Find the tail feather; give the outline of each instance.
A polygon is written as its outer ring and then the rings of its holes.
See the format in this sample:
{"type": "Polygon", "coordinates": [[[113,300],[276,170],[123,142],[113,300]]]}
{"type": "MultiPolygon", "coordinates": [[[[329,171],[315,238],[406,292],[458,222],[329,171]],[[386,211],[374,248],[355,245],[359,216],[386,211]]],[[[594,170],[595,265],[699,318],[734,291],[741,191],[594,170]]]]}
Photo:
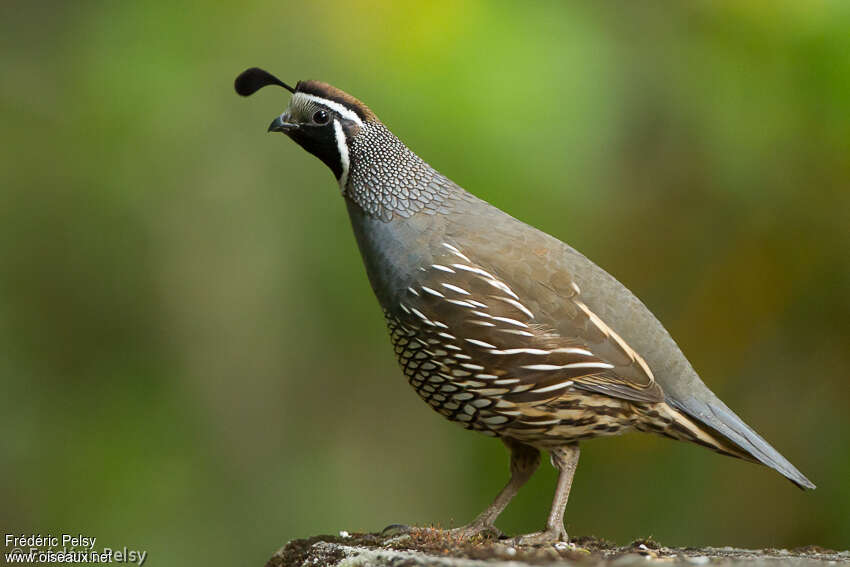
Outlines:
{"type": "Polygon", "coordinates": [[[664,429],[658,432],[665,436],[678,440],[698,444],[721,454],[757,463],[760,461],[727,439],[704,425],[696,421],[686,414],[670,406],[666,406],[662,413],[666,419],[664,429]]]}
{"type": "Polygon", "coordinates": [[[716,450],[743,459],[760,463],[774,469],[802,489],[814,489],[815,485],[756,432],[748,426],[716,396],[712,395],[708,403],[700,400],[690,399],[687,404],[680,403],[673,399],[668,398],[666,402],[676,410],[672,414],[680,416],[674,420],[689,436],[694,429],[698,431],[694,439],[687,439],[701,444],[706,443],[716,450]]]}

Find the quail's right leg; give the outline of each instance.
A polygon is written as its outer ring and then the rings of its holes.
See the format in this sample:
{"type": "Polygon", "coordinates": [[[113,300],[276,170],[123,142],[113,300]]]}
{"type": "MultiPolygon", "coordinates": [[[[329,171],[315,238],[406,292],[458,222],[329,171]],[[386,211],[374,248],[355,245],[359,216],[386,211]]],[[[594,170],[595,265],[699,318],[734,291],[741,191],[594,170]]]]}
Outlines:
{"type": "Polygon", "coordinates": [[[453,533],[468,537],[479,535],[490,535],[501,536],[501,532],[495,527],[494,522],[525,483],[529,480],[540,464],[540,452],[535,448],[510,438],[502,438],[503,442],[508,448],[511,454],[510,466],[511,477],[508,483],[498,494],[492,504],[468,525],[449,530],[453,533]]]}
{"type": "Polygon", "coordinates": [[[580,453],[578,443],[573,443],[565,446],[550,450],[552,464],[559,470],[558,481],[552,506],[547,522],[547,526],[544,531],[517,537],[513,539],[515,545],[529,545],[552,544],[560,541],[567,542],[568,538],[563,522],[564,513],[580,453]]]}

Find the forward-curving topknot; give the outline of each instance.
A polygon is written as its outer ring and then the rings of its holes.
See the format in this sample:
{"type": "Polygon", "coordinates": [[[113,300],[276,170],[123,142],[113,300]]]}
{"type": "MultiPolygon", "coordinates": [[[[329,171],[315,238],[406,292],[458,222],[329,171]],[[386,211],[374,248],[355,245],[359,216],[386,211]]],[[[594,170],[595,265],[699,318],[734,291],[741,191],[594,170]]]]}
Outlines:
{"type": "Polygon", "coordinates": [[[266,71],[256,67],[244,70],[235,80],[234,85],[236,92],[242,96],[249,96],[265,86],[272,85],[276,85],[294,93],[294,89],[273,75],[266,71]]]}
{"type": "Polygon", "coordinates": [[[379,120],[369,107],[359,100],[351,95],[333,86],[323,82],[314,80],[304,80],[298,82],[295,89],[296,93],[303,93],[312,95],[333,101],[343,105],[353,111],[363,120],[367,122],[379,122],[379,120]]]}

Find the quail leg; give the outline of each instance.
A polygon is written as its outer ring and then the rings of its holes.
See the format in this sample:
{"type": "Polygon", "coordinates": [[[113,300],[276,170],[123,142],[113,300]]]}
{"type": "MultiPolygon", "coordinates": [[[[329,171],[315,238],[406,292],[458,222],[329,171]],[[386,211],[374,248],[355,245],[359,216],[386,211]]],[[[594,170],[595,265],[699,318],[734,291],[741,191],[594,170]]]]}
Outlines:
{"type": "Polygon", "coordinates": [[[479,535],[499,537],[503,534],[495,527],[494,522],[521,488],[530,478],[538,467],[540,462],[540,455],[537,449],[510,438],[502,438],[503,442],[511,452],[511,459],[510,463],[511,477],[508,483],[498,494],[492,504],[470,523],[464,526],[450,530],[451,533],[466,537],[470,537],[479,535]]]}
{"type": "Polygon", "coordinates": [[[571,444],[551,451],[551,461],[553,466],[559,470],[559,476],[551,510],[547,522],[546,530],[517,537],[513,540],[515,545],[535,545],[555,543],[569,540],[563,524],[564,513],[571,487],[573,477],[576,470],[580,452],[578,444],[571,444]]]}

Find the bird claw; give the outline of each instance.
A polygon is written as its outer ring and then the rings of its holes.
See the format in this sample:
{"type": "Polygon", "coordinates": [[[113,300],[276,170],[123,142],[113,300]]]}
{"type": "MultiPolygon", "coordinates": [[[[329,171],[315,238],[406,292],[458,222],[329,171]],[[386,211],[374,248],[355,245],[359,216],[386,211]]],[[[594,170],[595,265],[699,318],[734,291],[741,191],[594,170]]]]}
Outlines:
{"type": "Polygon", "coordinates": [[[561,542],[568,542],[569,538],[564,528],[548,528],[543,531],[523,535],[512,538],[511,543],[517,546],[536,546],[554,544],[561,542]]]}

